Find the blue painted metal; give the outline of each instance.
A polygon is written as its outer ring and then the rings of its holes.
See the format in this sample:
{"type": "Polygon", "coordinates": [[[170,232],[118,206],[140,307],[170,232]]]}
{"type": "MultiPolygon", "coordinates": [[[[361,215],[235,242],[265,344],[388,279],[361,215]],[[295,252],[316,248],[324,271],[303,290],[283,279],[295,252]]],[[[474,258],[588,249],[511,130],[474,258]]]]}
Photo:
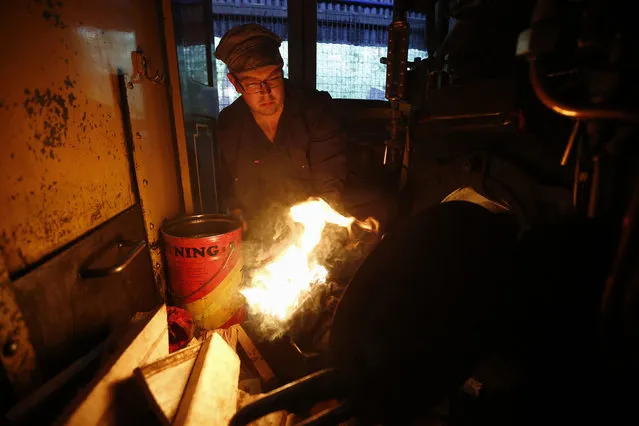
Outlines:
{"type": "Polygon", "coordinates": [[[392,8],[394,3],[393,0],[342,0],[338,3],[347,4],[362,5],[379,7],[383,7],[392,8]]]}

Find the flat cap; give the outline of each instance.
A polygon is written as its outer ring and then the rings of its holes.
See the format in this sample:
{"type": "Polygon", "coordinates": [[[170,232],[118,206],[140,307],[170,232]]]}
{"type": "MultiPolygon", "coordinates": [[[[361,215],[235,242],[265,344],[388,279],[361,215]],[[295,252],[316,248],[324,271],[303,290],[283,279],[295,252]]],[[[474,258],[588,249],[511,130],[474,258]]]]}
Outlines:
{"type": "Polygon", "coordinates": [[[231,28],[222,38],[215,51],[215,57],[224,62],[231,72],[241,72],[269,65],[282,65],[283,61],[279,51],[279,47],[282,41],[275,33],[257,24],[245,24],[231,28]]]}

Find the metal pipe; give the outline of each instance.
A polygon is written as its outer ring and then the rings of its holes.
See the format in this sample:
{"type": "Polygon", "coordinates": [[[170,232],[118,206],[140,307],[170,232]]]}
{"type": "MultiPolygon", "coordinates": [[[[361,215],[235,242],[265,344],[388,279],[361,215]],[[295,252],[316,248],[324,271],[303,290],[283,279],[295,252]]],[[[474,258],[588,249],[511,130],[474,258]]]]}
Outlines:
{"type": "Polygon", "coordinates": [[[433,116],[427,117],[419,121],[421,123],[432,121],[443,120],[451,120],[466,119],[481,118],[498,117],[506,114],[503,112],[493,112],[491,113],[482,113],[466,114],[462,114],[446,116],[433,116]]]}
{"type": "Polygon", "coordinates": [[[569,157],[570,153],[572,152],[575,140],[581,123],[580,120],[577,120],[574,125],[573,129],[569,138],[568,143],[564,152],[561,162],[561,166],[565,166],[569,157]]]}
{"type": "Polygon", "coordinates": [[[581,169],[580,171],[582,147],[581,142],[579,140],[577,150],[577,158],[575,164],[574,176],[573,191],[573,208],[577,209],[577,205],[579,200],[579,188],[581,169]]]}
{"type": "Polygon", "coordinates": [[[395,0],[393,4],[393,22],[398,21],[406,21],[407,17],[407,12],[406,7],[403,0],[395,0]]]}
{"type": "Polygon", "coordinates": [[[383,165],[388,165],[394,163],[395,159],[395,150],[397,149],[398,143],[399,123],[401,119],[401,115],[399,109],[399,103],[395,101],[391,101],[391,108],[392,114],[390,124],[390,139],[386,141],[385,151],[384,152],[383,165]]]}
{"type": "Polygon", "coordinates": [[[596,213],[597,202],[599,190],[600,172],[600,159],[598,155],[593,156],[593,170],[592,174],[589,200],[588,213],[588,217],[593,218],[595,217],[596,213]]]}
{"type": "Polygon", "coordinates": [[[404,151],[400,176],[400,189],[406,185],[408,178],[408,171],[409,167],[411,146],[410,139],[411,138],[410,133],[410,126],[408,123],[405,127],[405,140],[404,151]]]}
{"type": "Polygon", "coordinates": [[[563,103],[552,97],[544,87],[540,77],[540,73],[537,66],[535,58],[529,57],[531,83],[535,93],[539,99],[545,106],[558,113],[565,116],[582,119],[592,119],[615,120],[635,122],[639,122],[639,114],[636,112],[629,112],[621,110],[594,108],[575,106],[563,103]]]}

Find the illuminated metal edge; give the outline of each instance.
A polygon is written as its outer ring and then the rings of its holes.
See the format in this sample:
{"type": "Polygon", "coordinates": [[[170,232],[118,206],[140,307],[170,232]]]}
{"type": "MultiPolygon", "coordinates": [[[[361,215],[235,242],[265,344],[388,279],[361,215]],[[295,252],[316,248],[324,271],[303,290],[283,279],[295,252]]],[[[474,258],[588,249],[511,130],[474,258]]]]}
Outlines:
{"type": "MultiPolygon", "coordinates": [[[[169,112],[168,90],[164,84],[157,85],[147,81],[131,86],[130,78],[127,74],[127,101],[130,111],[143,110],[155,120],[144,119],[138,120],[131,116],[131,132],[133,136],[133,161],[135,174],[144,221],[156,289],[161,301],[166,301],[166,287],[165,267],[162,254],[160,230],[164,222],[179,215],[182,210],[181,194],[178,186],[180,181],[177,168],[178,161],[174,148],[174,140],[172,136],[172,119],[169,112]]],[[[158,46],[148,46],[153,49],[158,46]]]]}
{"type": "Polygon", "coordinates": [[[182,195],[185,213],[192,214],[194,210],[188,158],[187,144],[183,114],[182,100],[179,82],[179,69],[177,55],[177,50],[175,40],[175,31],[173,22],[172,5],[171,0],[162,0],[162,12],[165,37],[166,57],[169,79],[169,90],[171,97],[177,149],[181,179],[182,195]]]}

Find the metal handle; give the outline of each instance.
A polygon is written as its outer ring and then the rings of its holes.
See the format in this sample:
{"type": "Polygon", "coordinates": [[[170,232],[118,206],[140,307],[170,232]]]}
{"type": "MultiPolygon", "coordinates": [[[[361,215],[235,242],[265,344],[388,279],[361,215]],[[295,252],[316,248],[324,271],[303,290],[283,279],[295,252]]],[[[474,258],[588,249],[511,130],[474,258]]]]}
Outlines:
{"type": "MultiPolygon", "coordinates": [[[[305,405],[309,406],[316,402],[332,399],[341,399],[343,392],[339,376],[335,369],[328,368],[311,374],[272,391],[238,410],[229,422],[229,426],[245,426],[269,414],[282,410],[293,412],[305,405]]],[[[350,409],[347,414],[341,404],[336,412],[322,412],[322,419],[333,419],[338,413],[340,418],[350,417],[350,409]]],[[[321,424],[316,416],[311,419],[321,424]]]]}
{"type": "Polygon", "coordinates": [[[115,241],[112,246],[109,247],[109,250],[113,248],[132,247],[129,252],[121,262],[108,267],[100,268],[84,268],[80,270],[79,274],[82,279],[106,277],[122,272],[133,260],[146,246],[146,240],[139,241],[115,241]]]}

